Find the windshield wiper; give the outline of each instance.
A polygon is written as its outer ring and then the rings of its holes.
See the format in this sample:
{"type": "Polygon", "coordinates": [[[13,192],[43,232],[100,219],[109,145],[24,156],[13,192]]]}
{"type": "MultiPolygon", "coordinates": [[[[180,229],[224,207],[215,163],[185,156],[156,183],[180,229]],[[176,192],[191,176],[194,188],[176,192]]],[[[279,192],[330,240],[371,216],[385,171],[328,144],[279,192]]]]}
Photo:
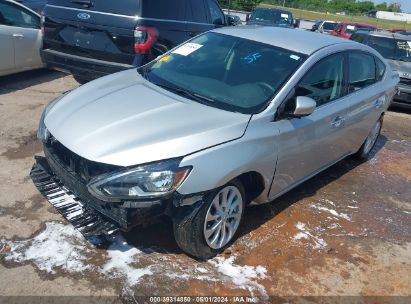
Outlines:
{"type": "Polygon", "coordinates": [[[185,89],[173,86],[166,85],[162,84],[154,83],[156,85],[174,93],[181,96],[194,100],[207,105],[213,104],[217,102],[217,101],[213,99],[185,89]]]}

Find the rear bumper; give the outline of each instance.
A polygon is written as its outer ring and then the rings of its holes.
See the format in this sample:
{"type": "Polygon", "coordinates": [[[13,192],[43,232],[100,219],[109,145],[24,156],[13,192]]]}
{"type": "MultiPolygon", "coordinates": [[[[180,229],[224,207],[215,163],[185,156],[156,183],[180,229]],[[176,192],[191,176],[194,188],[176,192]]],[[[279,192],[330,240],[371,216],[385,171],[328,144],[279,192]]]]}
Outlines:
{"type": "Polygon", "coordinates": [[[56,51],[49,49],[43,49],[41,52],[41,56],[44,63],[50,68],[58,70],[80,76],[86,79],[94,79],[110,74],[136,67],[133,65],[124,64],[106,61],[83,57],[79,56],[56,51]]]}

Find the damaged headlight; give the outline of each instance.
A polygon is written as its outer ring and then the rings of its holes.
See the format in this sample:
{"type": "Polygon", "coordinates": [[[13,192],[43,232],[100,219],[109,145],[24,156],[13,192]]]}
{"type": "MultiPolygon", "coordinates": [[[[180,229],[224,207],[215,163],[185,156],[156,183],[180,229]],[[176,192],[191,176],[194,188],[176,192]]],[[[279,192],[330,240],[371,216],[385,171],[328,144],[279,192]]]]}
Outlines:
{"type": "Polygon", "coordinates": [[[89,192],[94,196],[103,201],[114,201],[129,200],[143,198],[157,198],[166,196],[178,188],[188,175],[192,167],[186,167],[182,168],[178,167],[180,160],[168,160],[126,169],[121,171],[96,177],[89,182],[88,186],[89,192]]]}
{"type": "Polygon", "coordinates": [[[50,110],[54,107],[56,103],[64,97],[68,92],[67,92],[48,103],[43,112],[41,116],[38,129],[37,134],[38,139],[43,142],[46,142],[48,138],[50,135],[49,131],[48,131],[44,121],[46,116],[50,110]]]}

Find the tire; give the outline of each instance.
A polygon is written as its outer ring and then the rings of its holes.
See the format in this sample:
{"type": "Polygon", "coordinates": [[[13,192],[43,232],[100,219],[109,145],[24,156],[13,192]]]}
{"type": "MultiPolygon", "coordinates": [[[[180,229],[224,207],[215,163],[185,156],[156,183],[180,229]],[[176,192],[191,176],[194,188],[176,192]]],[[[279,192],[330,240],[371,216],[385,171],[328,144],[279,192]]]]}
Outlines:
{"type": "Polygon", "coordinates": [[[369,134],[360,148],[354,155],[355,158],[361,160],[365,160],[369,159],[372,151],[376,143],[381,131],[383,122],[383,117],[381,116],[374,126],[373,127],[373,128],[369,134]]]}
{"type": "Polygon", "coordinates": [[[85,78],[78,75],[73,75],[73,77],[78,83],[82,85],[90,81],[90,79],[85,78]]]}
{"type": "MultiPolygon", "coordinates": [[[[173,226],[175,239],[179,247],[186,253],[196,258],[203,259],[208,259],[222,252],[226,248],[230,246],[237,236],[239,226],[243,217],[245,206],[245,194],[243,186],[239,180],[234,180],[208,195],[205,195],[199,206],[195,211],[186,213],[186,216],[173,216],[173,226]],[[223,195],[226,195],[226,211],[220,206],[224,205],[223,195]],[[221,207],[220,211],[215,208],[216,204],[221,207]],[[230,204],[234,208],[230,215],[230,204]],[[210,220],[205,222],[208,214],[210,220]],[[212,226],[220,228],[213,230],[212,226]],[[217,241],[212,243],[214,237],[217,241]],[[210,236],[210,231],[213,231],[210,236]]],[[[176,207],[180,209],[185,207],[176,207]]]]}

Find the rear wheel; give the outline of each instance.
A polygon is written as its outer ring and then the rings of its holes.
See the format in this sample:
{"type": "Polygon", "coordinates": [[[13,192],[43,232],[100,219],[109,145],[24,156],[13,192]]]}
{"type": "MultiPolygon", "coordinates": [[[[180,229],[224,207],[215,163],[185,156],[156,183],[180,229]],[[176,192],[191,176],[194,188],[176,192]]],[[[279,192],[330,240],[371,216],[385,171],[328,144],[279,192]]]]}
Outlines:
{"type": "Polygon", "coordinates": [[[196,215],[188,219],[173,218],[174,233],[177,243],[182,250],[191,255],[198,258],[210,258],[221,252],[231,244],[237,234],[238,228],[242,219],[245,206],[245,198],[244,189],[242,185],[239,181],[235,180],[216,191],[205,200],[196,215]]]}
{"type": "Polygon", "coordinates": [[[363,144],[359,150],[355,155],[356,158],[361,160],[365,160],[369,158],[372,151],[376,143],[381,131],[383,120],[382,116],[376,123],[363,144]]]}

